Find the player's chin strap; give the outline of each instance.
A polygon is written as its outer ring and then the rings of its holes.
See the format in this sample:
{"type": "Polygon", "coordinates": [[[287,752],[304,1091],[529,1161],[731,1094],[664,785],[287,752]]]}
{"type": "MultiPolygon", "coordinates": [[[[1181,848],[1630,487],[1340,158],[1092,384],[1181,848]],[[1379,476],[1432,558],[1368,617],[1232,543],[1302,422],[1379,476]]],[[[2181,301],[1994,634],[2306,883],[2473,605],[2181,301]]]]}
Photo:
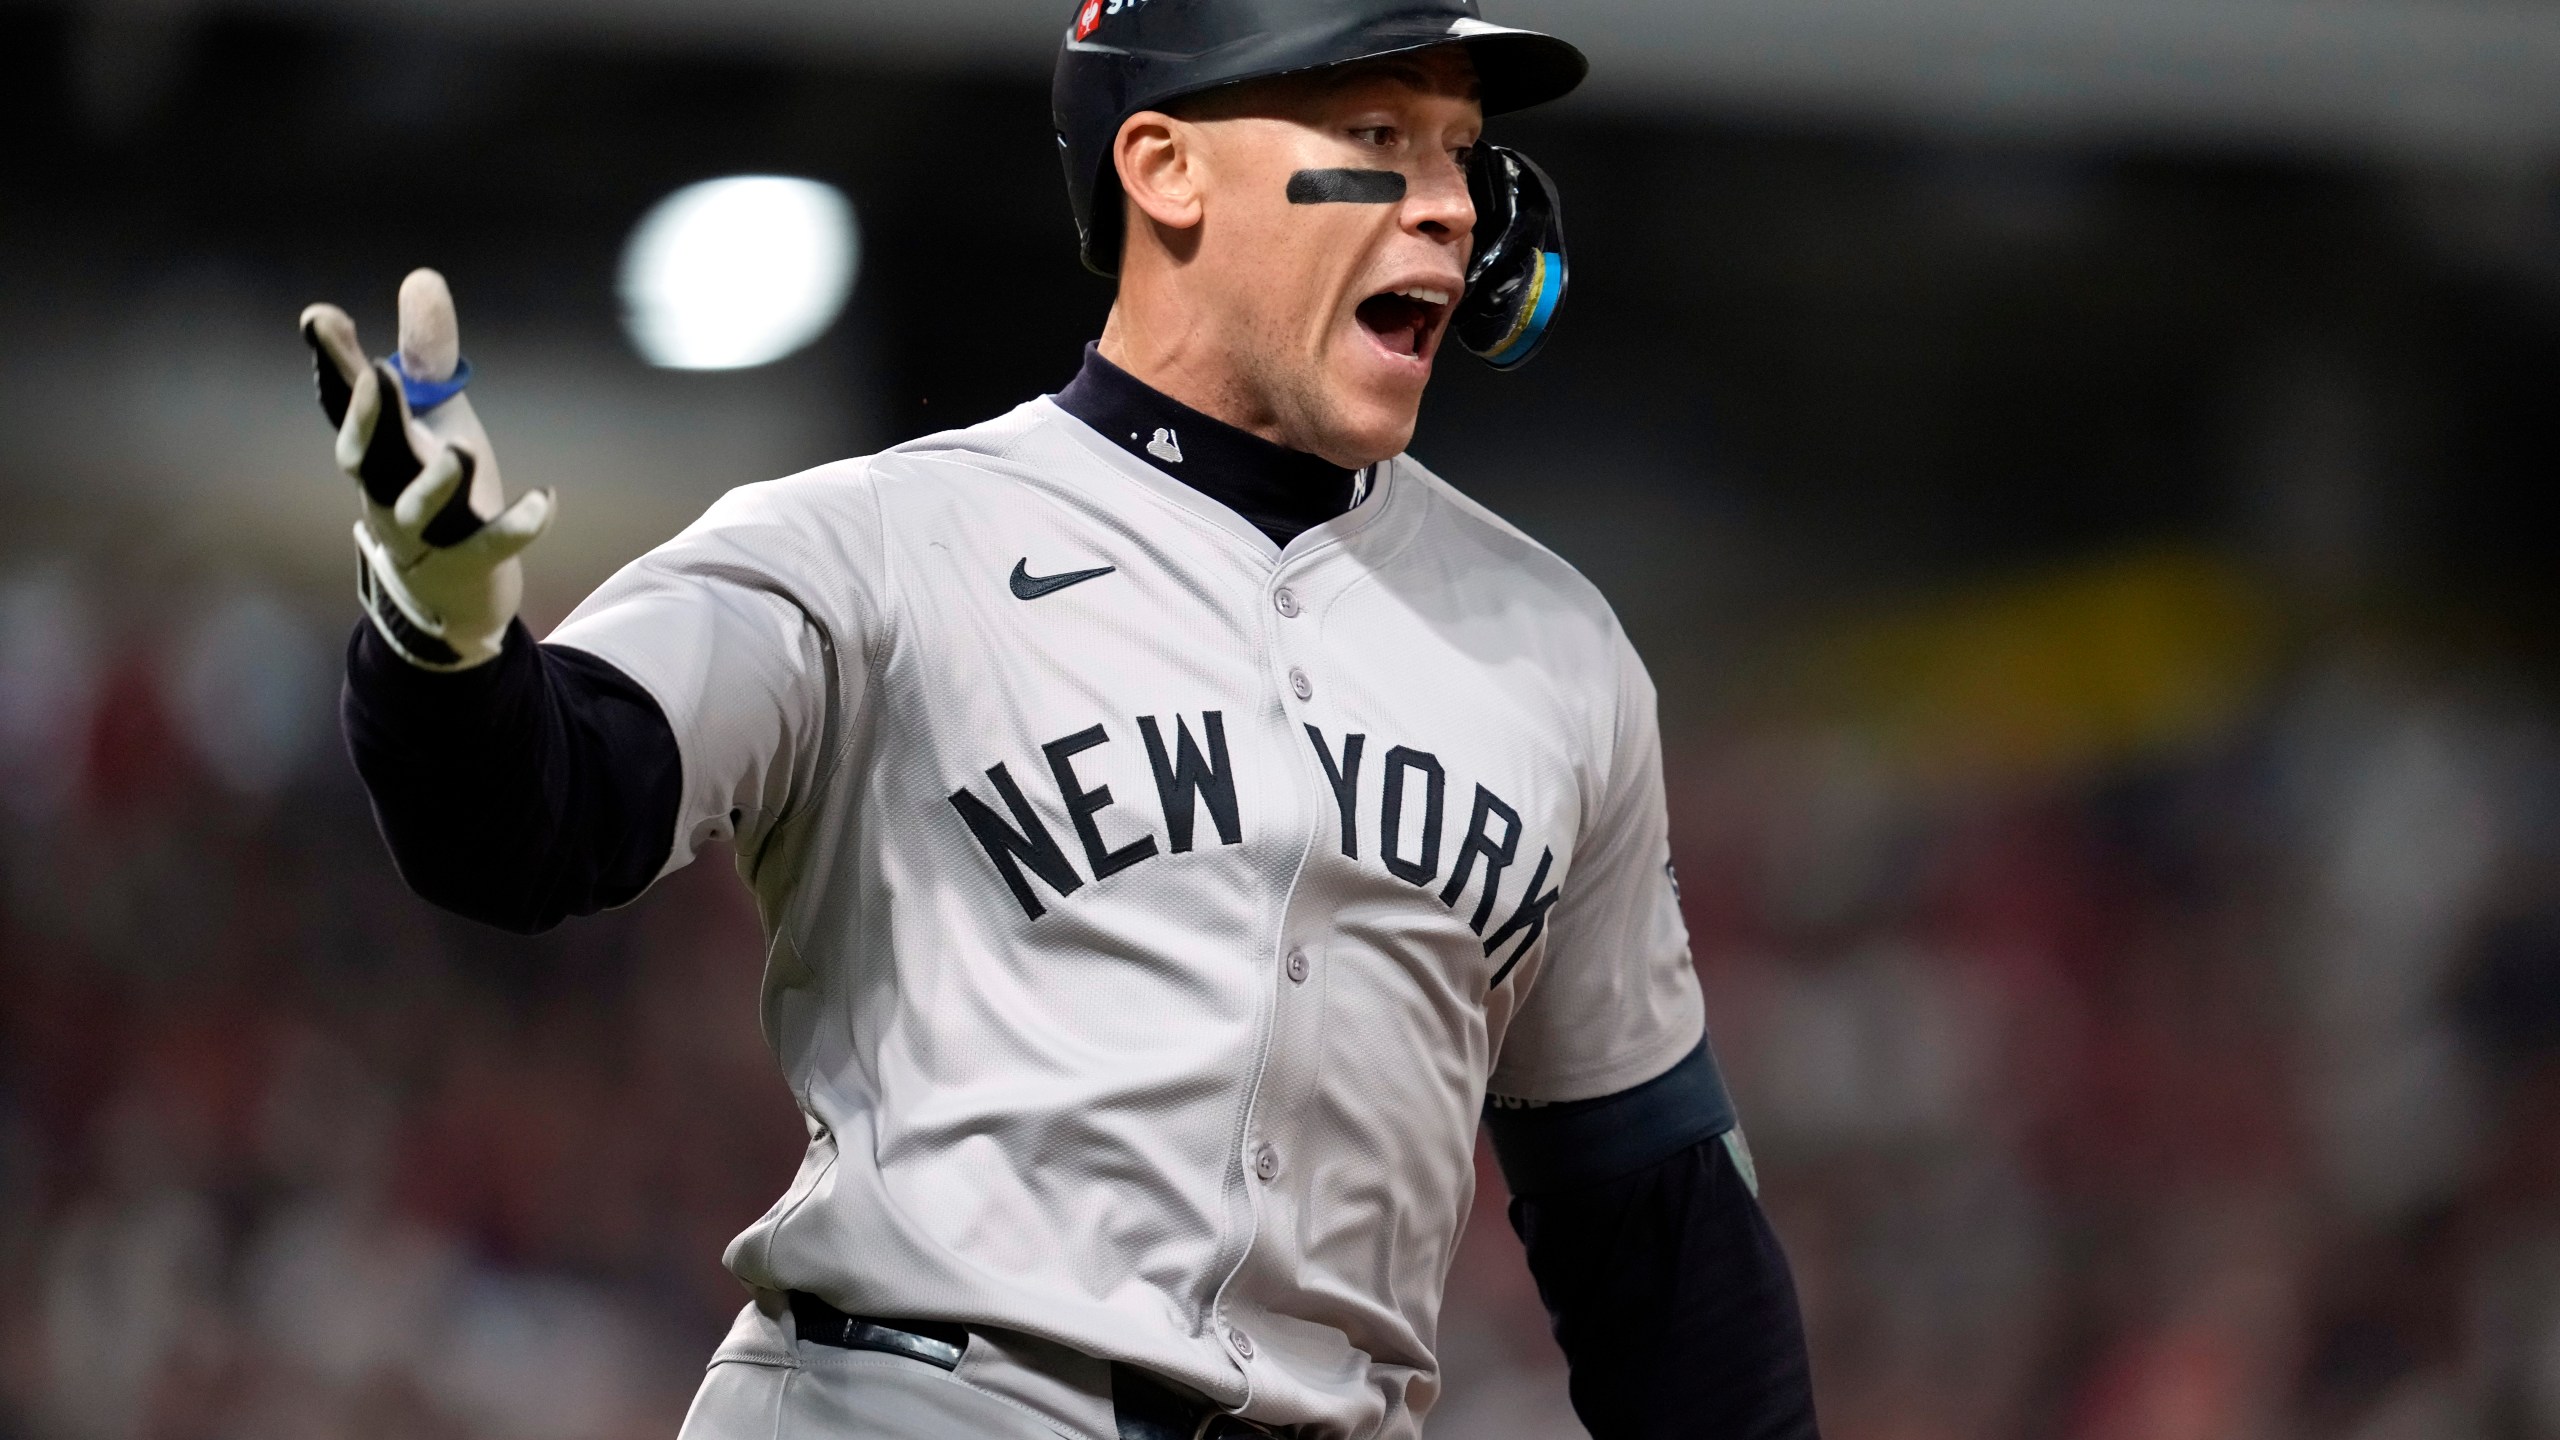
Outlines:
{"type": "Polygon", "coordinates": [[[1467,288],[1451,324],[1460,343],[1497,369],[1514,369],[1527,361],[1550,335],[1567,287],[1568,269],[1560,206],[1554,185],[1537,165],[1519,152],[1498,145],[1480,144],[1473,148],[1468,167],[1469,188],[1477,215],[1467,288]]]}

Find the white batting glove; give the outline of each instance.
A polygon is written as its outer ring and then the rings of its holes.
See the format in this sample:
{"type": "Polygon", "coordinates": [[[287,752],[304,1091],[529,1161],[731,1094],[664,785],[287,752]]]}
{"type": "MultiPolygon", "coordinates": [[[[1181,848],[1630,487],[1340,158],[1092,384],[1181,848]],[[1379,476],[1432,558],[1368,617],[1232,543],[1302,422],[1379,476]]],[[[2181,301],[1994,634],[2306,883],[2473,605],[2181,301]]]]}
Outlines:
{"type": "Polygon", "coordinates": [[[353,532],[360,559],[358,597],[385,642],[414,665],[443,672],[471,668],[496,657],[521,601],[522,575],[517,555],[547,528],[557,508],[550,490],[531,491],[509,506],[485,433],[461,390],[470,375],[460,356],[455,310],[445,279],[432,269],[418,269],[405,278],[399,297],[399,347],[395,358],[367,362],[346,312],[326,303],[309,306],[300,317],[301,334],[314,353],[316,381],[324,413],[338,429],[336,455],[340,468],[359,482],[364,508],[353,532]]]}

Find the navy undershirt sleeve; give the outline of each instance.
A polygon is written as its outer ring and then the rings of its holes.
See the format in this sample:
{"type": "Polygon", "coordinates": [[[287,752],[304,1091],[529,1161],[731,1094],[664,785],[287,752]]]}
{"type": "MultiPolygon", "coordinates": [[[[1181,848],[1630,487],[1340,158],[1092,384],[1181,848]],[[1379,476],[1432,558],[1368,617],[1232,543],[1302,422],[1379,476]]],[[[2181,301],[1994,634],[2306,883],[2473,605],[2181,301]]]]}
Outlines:
{"type": "Polygon", "coordinates": [[[409,887],[434,904],[497,927],[528,934],[637,898],[662,869],[671,851],[681,791],[681,758],[672,729],[652,697],[614,665],[573,648],[537,644],[519,621],[510,626],[499,658],[466,671],[426,671],[399,658],[366,623],[351,637],[341,715],[346,740],[396,864],[409,887]]]}
{"type": "Polygon", "coordinates": [[[1657,1080],[1602,1099],[1531,1108],[1490,1101],[1485,1122],[1514,1198],[1508,1211],[1569,1367],[1571,1402],[1594,1440],[1818,1440],[1799,1306],[1786,1258],[1725,1137],[1735,1122],[1711,1053],[1703,1041],[1697,1050],[1657,1080]]]}
{"type": "Polygon", "coordinates": [[[1692,1051],[1662,1075],[1617,1094],[1570,1103],[1529,1103],[1489,1095],[1485,1110],[1485,1126],[1508,1185],[1516,1195],[1574,1188],[1626,1176],[1699,1141],[1721,1135],[1736,1125],[1734,1110],[1708,1040],[1702,1037],[1692,1051]]]}

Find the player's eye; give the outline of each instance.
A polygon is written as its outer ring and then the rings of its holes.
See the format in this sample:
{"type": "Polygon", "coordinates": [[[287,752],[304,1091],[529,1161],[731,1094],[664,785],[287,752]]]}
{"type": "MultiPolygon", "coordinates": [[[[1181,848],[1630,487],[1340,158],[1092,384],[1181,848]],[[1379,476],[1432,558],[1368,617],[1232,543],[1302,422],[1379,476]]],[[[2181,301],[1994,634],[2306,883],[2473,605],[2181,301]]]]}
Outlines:
{"type": "Polygon", "coordinates": [[[1454,161],[1460,170],[1464,170],[1470,165],[1475,148],[1472,144],[1454,147],[1451,152],[1454,161]]]}
{"type": "Polygon", "coordinates": [[[1395,126],[1379,125],[1358,128],[1351,132],[1354,138],[1375,148],[1387,149],[1394,148],[1400,138],[1399,132],[1395,126]]]}

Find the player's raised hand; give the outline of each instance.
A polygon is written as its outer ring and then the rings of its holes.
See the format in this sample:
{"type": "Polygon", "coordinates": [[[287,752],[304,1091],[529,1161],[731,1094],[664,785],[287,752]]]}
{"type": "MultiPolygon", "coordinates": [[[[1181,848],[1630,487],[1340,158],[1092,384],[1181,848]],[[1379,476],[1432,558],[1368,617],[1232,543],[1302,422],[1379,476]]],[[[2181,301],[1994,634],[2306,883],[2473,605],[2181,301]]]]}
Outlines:
{"type": "Polygon", "coordinates": [[[484,431],[462,391],[469,378],[449,288],[440,273],[421,268],[408,275],[399,294],[399,350],[389,359],[367,360],[351,319],[335,305],[313,304],[301,314],[300,331],[314,354],[316,383],[324,412],[337,430],[336,455],[340,467],[360,484],[364,509],[353,531],[360,555],[359,598],[384,639],[410,662],[438,671],[469,668],[495,657],[521,600],[522,578],[517,555],[547,528],[557,506],[552,491],[531,491],[509,505],[484,431]]]}

